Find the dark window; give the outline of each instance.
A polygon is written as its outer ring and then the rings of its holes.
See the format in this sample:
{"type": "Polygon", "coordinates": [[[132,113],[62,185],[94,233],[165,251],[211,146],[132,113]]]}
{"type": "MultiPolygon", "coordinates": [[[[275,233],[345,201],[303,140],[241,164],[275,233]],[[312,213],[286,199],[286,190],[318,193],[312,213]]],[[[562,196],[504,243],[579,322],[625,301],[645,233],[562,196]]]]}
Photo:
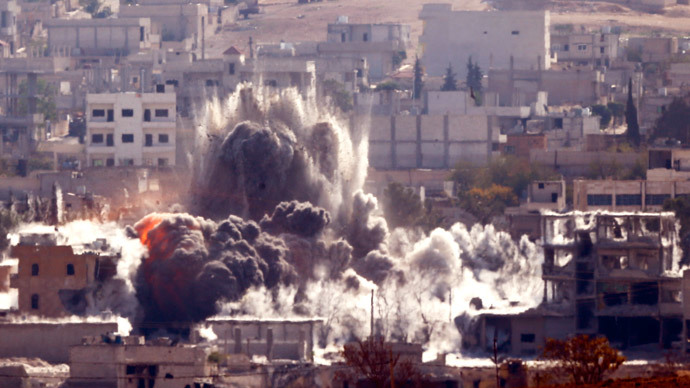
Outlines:
{"type": "Polygon", "coordinates": [[[91,143],[103,143],[104,139],[104,138],[103,134],[92,134],[91,143]]]}
{"type": "Polygon", "coordinates": [[[105,110],[103,109],[96,109],[92,110],[92,117],[105,117],[105,110]]]}
{"type": "Polygon", "coordinates": [[[346,42],[346,33],[342,32],[344,33],[341,33],[341,42],[346,42]]]}
{"type": "Polygon", "coordinates": [[[133,109],[122,109],[121,113],[122,115],[122,117],[133,117],[134,115],[133,109]]]}
{"type": "Polygon", "coordinates": [[[534,343],[535,341],[535,334],[521,334],[521,342],[526,343],[534,343]]]}
{"type": "Polygon", "coordinates": [[[107,121],[109,122],[113,122],[114,120],[114,110],[112,109],[108,109],[107,114],[107,121]]]}
{"type": "Polygon", "coordinates": [[[364,42],[368,42],[369,38],[368,40],[368,33],[364,33],[363,36],[363,40],[364,42]]]}
{"type": "Polygon", "coordinates": [[[519,31],[515,30],[514,30],[510,33],[513,35],[519,35],[520,33],[519,31]]]}
{"type": "Polygon", "coordinates": [[[107,134],[106,137],[106,146],[112,147],[113,145],[114,147],[114,135],[112,134],[107,134]]]}
{"type": "Polygon", "coordinates": [[[126,374],[129,375],[134,375],[136,373],[136,369],[135,366],[131,365],[127,365],[126,368],[126,374]]]}
{"type": "Polygon", "coordinates": [[[169,136],[166,134],[159,134],[158,137],[158,142],[161,143],[168,143],[169,141],[169,136]]]}
{"type": "Polygon", "coordinates": [[[499,151],[500,147],[500,143],[496,142],[492,142],[492,151],[499,151]]]}
{"type": "Polygon", "coordinates": [[[134,141],[134,135],[132,134],[123,134],[122,137],[122,143],[133,143],[134,141]]]}
{"type": "Polygon", "coordinates": [[[667,199],[671,198],[670,194],[648,194],[645,199],[646,205],[663,205],[666,199],[667,199]]]}
{"type": "Polygon", "coordinates": [[[603,54],[605,53],[605,49],[604,47],[600,47],[600,53],[603,54]]]}
{"type": "Polygon", "coordinates": [[[587,205],[590,206],[608,206],[612,205],[612,195],[606,194],[589,194],[591,195],[587,195],[587,205]]]}
{"type": "Polygon", "coordinates": [[[39,297],[37,294],[33,294],[31,297],[31,308],[35,310],[39,309],[39,297]]]}
{"type": "Polygon", "coordinates": [[[165,93],[165,85],[163,84],[157,84],[156,87],[156,93],[165,93]]]}
{"type": "Polygon", "coordinates": [[[210,87],[219,86],[219,82],[217,80],[207,79],[205,82],[205,86],[210,87]]]}
{"type": "Polygon", "coordinates": [[[140,26],[140,41],[143,42],[145,37],[145,30],[144,26],[140,26]]]}
{"type": "Polygon", "coordinates": [[[130,158],[131,159],[122,159],[122,165],[125,166],[133,166],[134,164],[134,160],[130,158]]]}
{"type": "Polygon", "coordinates": [[[235,73],[235,63],[230,63],[229,66],[229,73],[230,75],[234,75],[235,73]]]}
{"type": "Polygon", "coordinates": [[[629,206],[636,205],[641,205],[641,195],[637,194],[618,194],[620,195],[616,195],[616,205],[625,205],[629,206]]]}
{"type": "Polygon", "coordinates": [[[554,127],[558,129],[562,129],[563,127],[563,118],[557,118],[555,119],[554,120],[554,127]]]}
{"type": "Polygon", "coordinates": [[[168,165],[168,159],[166,158],[158,158],[158,166],[160,167],[164,167],[168,165]]]}
{"type": "Polygon", "coordinates": [[[166,109],[155,109],[155,117],[168,117],[168,110],[166,109]]]}
{"type": "Polygon", "coordinates": [[[569,44],[565,44],[563,47],[563,51],[569,51],[569,44]]]}
{"type": "Polygon", "coordinates": [[[31,275],[34,276],[38,276],[39,274],[39,265],[35,263],[31,265],[31,275]]]}
{"type": "Polygon", "coordinates": [[[75,270],[74,265],[70,263],[71,264],[67,264],[66,269],[66,274],[69,275],[73,275],[75,274],[75,270]]]}
{"type": "Polygon", "coordinates": [[[151,134],[146,134],[145,137],[145,146],[147,147],[151,147],[153,144],[153,135],[151,134]]]}
{"type": "Polygon", "coordinates": [[[514,146],[505,146],[505,150],[504,148],[506,154],[515,154],[515,150],[516,151],[514,146]]]}
{"type": "Polygon", "coordinates": [[[175,87],[179,86],[178,85],[178,81],[174,79],[170,79],[172,80],[167,80],[166,83],[168,85],[173,85],[175,87]]]}
{"type": "Polygon", "coordinates": [[[145,109],[144,112],[144,121],[146,122],[150,122],[151,120],[151,113],[150,109],[145,109]]]}
{"type": "Polygon", "coordinates": [[[551,196],[551,201],[552,203],[556,203],[558,199],[558,194],[556,193],[552,193],[551,196]]]}
{"type": "Polygon", "coordinates": [[[106,159],[106,166],[111,167],[112,167],[116,164],[115,163],[113,158],[110,158],[106,159]]]}
{"type": "Polygon", "coordinates": [[[544,189],[544,183],[538,183],[538,189],[544,189]]]}

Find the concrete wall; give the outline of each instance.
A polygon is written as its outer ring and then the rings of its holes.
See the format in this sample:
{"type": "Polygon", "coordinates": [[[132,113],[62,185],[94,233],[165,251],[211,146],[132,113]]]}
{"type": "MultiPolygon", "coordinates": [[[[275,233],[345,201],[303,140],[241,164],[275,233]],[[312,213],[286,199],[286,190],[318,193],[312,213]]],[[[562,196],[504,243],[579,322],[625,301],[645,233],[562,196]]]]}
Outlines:
{"type": "MultiPolygon", "coordinates": [[[[498,141],[498,133],[493,134],[486,115],[465,115],[461,116],[437,115],[401,116],[371,116],[369,157],[370,167],[386,169],[401,169],[424,168],[439,169],[451,167],[460,160],[481,164],[487,163],[491,155],[492,143],[498,141]]],[[[355,121],[362,122],[362,118],[355,121]]]]}
{"type": "MultiPolygon", "coordinates": [[[[573,193],[574,209],[583,211],[600,209],[624,211],[661,211],[664,199],[690,195],[690,182],[671,180],[667,181],[633,180],[626,181],[618,180],[575,180],[573,193]],[[588,201],[588,195],[611,195],[611,205],[595,205],[588,201]],[[639,204],[620,203],[623,198],[619,195],[634,196],[639,197],[639,204]]],[[[628,200],[633,198],[628,196],[628,200]]]]}
{"type": "MultiPolygon", "coordinates": [[[[141,49],[150,48],[150,36],[151,28],[149,19],[129,18],[131,19],[84,19],[66,20],[54,19],[45,21],[43,25],[48,30],[48,47],[50,51],[65,47],[72,49],[80,49],[82,55],[112,55],[116,53],[131,54],[137,53],[141,49]]],[[[72,50],[72,54],[76,56],[76,51],[72,50]]]]}
{"type": "Polygon", "coordinates": [[[452,11],[452,4],[425,4],[419,16],[424,23],[424,30],[419,39],[423,52],[422,60],[429,76],[442,76],[450,62],[457,73],[465,70],[470,55],[485,73],[491,68],[505,69],[510,67],[511,56],[516,69],[548,69],[550,65],[549,51],[550,45],[550,11],[452,11]]]}
{"type": "Polygon", "coordinates": [[[69,359],[69,347],[80,344],[84,336],[99,336],[107,333],[117,332],[118,326],[116,322],[81,323],[36,323],[22,322],[18,323],[0,322],[0,357],[6,358],[11,357],[39,358],[52,363],[67,363],[69,359]]]}
{"type": "Polygon", "coordinates": [[[630,168],[639,162],[640,156],[636,153],[587,152],[566,150],[554,150],[552,151],[532,150],[530,154],[530,159],[531,163],[541,164],[552,167],[565,176],[583,176],[589,173],[592,163],[598,163],[607,164],[616,163],[623,168],[630,168]]]}

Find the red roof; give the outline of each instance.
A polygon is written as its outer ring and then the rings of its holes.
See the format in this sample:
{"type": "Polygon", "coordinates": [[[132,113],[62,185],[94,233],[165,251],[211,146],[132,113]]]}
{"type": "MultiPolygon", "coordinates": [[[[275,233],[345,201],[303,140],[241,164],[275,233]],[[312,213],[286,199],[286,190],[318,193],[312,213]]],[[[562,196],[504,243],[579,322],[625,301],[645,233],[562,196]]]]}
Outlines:
{"type": "Polygon", "coordinates": [[[234,46],[232,46],[224,52],[223,51],[223,55],[239,55],[243,54],[234,46]]]}

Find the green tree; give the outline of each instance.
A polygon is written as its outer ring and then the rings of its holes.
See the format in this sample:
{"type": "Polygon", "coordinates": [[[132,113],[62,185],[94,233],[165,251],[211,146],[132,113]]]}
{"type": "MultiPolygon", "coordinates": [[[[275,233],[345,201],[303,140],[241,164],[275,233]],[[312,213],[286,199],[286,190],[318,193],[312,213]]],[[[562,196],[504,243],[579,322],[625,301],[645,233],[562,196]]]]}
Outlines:
{"type": "Polygon", "coordinates": [[[397,182],[391,182],[384,191],[383,209],[385,217],[391,227],[407,227],[415,225],[418,220],[424,215],[424,209],[420,197],[415,193],[413,189],[404,187],[403,185],[397,182]]]}
{"type": "Polygon", "coordinates": [[[598,104],[591,107],[592,114],[600,117],[600,124],[602,128],[608,127],[612,117],[612,113],[607,106],[598,104]]]}
{"type": "Polygon", "coordinates": [[[633,99],[632,90],[632,78],[629,78],[628,89],[628,97],[626,107],[626,112],[625,112],[627,127],[626,135],[630,143],[636,147],[639,147],[640,143],[640,133],[638,121],[637,116],[637,110],[634,103],[633,99]]]}
{"type": "Polygon", "coordinates": [[[401,86],[396,82],[394,81],[387,81],[377,84],[377,85],[375,89],[376,91],[395,90],[401,90],[401,86]]]}
{"type": "Polygon", "coordinates": [[[343,84],[335,80],[330,79],[323,81],[322,86],[323,94],[331,98],[333,105],[340,109],[344,113],[346,113],[353,109],[353,99],[351,93],[346,90],[343,84]]]}
{"type": "Polygon", "coordinates": [[[482,85],[483,73],[478,64],[472,62],[472,58],[471,55],[468,59],[467,68],[466,83],[467,87],[472,89],[475,93],[482,92],[482,85]]]}
{"type": "Polygon", "coordinates": [[[397,69],[401,64],[402,64],[403,60],[407,59],[407,55],[406,51],[403,50],[395,52],[392,57],[392,61],[393,67],[397,69]]]}
{"type": "Polygon", "coordinates": [[[662,115],[656,120],[653,138],[665,137],[679,140],[685,144],[690,143],[690,105],[688,102],[690,99],[690,94],[683,97],[678,97],[674,98],[662,115]]]}
{"type": "Polygon", "coordinates": [[[626,359],[616,349],[612,348],[605,337],[596,338],[585,335],[579,335],[566,340],[547,339],[541,355],[541,359],[552,361],[556,363],[555,372],[561,376],[569,376],[572,383],[577,385],[588,384],[596,384],[601,382],[606,374],[614,372],[626,359]]]}
{"type": "Polygon", "coordinates": [[[455,91],[458,89],[457,86],[457,82],[455,77],[455,73],[453,71],[452,66],[449,62],[449,65],[447,69],[446,68],[446,73],[444,77],[444,83],[441,88],[442,91],[455,91]]]}
{"type": "MultiPolygon", "coordinates": [[[[57,112],[55,100],[56,88],[51,84],[42,79],[38,79],[36,83],[36,113],[42,113],[46,120],[54,121],[57,117],[57,112]]],[[[26,80],[22,80],[19,84],[18,89],[20,97],[18,104],[18,115],[25,115],[29,113],[28,104],[28,99],[29,95],[28,88],[28,84],[26,80]]]]}
{"type": "Polygon", "coordinates": [[[423,78],[424,70],[422,66],[421,62],[418,57],[415,57],[414,69],[413,70],[414,74],[413,89],[413,95],[414,99],[418,99],[421,97],[424,86],[423,78]]]}

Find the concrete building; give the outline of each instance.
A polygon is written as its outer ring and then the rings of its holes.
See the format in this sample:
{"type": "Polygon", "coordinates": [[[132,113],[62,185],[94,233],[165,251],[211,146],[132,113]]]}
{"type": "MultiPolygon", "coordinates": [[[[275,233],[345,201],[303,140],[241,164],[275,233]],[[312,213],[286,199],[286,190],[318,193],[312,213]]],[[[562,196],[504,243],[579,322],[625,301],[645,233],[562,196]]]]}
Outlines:
{"type": "Polygon", "coordinates": [[[206,348],[194,345],[173,345],[171,340],[163,338],[148,341],[136,336],[124,337],[113,335],[105,336],[86,336],[81,344],[76,344],[70,347],[69,352],[70,377],[68,387],[111,387],[116,388],[161,387],[166,388],[212,386],[211,367],[207,362],[208,352],[206,348]]]}
{"type": "Polygon", "coordinates": [[[464,70],[470,56],[486,74],[491,69],[507,69],[513,67],[519,70],[534,70],[549,69],[551,62],[549,51],[550,47],[550,11],[452,11],[452,4],[425,4],[419,16],[424,23],[424,30],[419,40],[423,53],[421,59],[429,76],[442,76],[450,63],[456,71],[464,70]]]}
{"type": "Polygon", "coordinates": [[[506,137],[506,142],[501,144],[500,147],[502,154],[509,155],[524,159],[529,159],[531,150],[546,150],[547,146],[546,135],[543,133],[509,133],[506,137]]]}
{"type": "Polygon", "coordinates": [[[40,322],[34,321],[25,321],[18,319],[0,321],[0,358],[18,357],[31,358],[38,358],[48,362],[57,364],[69,362],[70,346],[81,344],[83,336],[98,336],[119,331],[117,322],[106,319],[100,322],[71,322],[44,320],[40,322]]]}
{"type": "Polygon", "coordinates": [[[3,49],[7,48],[9,56],[14,56],[14,55],[20,44],[20,39],[17,27],[17,18],[21,12],[21,9],[15,0],[6,0],[1,2],[0,3],[0,39],[7,47],[3,43],[3,49]]]}
{"type": "Polygon", "coordinates": [[[551,33],[551,57],[558,62],[568,62],[576,65],[597,66],[602,66],[609,67],[612,61],[618,58],[619,48],[619,34],[610,33],[610,28],[597,32],[568,32],[560,33],[556,31],[551,33]]]}
{"type": "Polygon", "coordinates": [[[114,253],[108,251],[107,241],[99,240],[87,246],[58,245],[56,234],[22,234],[19,243],[11,248],[10,256],[18,259],[18,272],[11,277],[10,286],[18,290],[18,310],[23,313],[46,317],[57,317],[73,315],[84,315],[94,304],[94,292],[98,283],[103,282],[113,277],[116,271],[116,258],[114,253]]]}
{"type": "Polygon", "coordinates": [[[142,18],[109,18],[105,19],[54,19],[46,20],[42,23],[48,34],[48,48],[50,52],[64,51],[73,56],[125,56],[151,48],[151,24],[150,19],[142,18]]]}
{"type": "Polygon", "coordinates": [[[251,358],[256,355],[265,357],[269,360],[289,360],[305,362],[313,362],[313,355],[314,341],[319,335],[324,322],[320,319],[237,319],[214,317],[207,320],[204,324],[209,326],[217,336],[213,343],[220,347],[223,354],[245,354],[251,358]]]}
{"type": "Polygon", "coordinates": [[[530,156],[530,163],[544,165],[553,169],[566,177],[581,177],[591,173],[593,166],[606,166],[615,165],[621,168],[631,168],[640,162],[640,155],[635,152],[620,153],[618,152],[587,152],[578,150],[562,149],[544,151],[540,150],[532,150],[530,156]]]}
{"type": "Polygon", "coordinates": [[[410,46],[410,25],[392,23],[384,24],[359,24],[349,23],[347,17],[340,16],[337,23],[332,23],[328,25],[326,42],[320,42],[317,47],[319,58],[331,57],[340,58],[348,58],[358,60],[365,59],[368,64],[371,80],[381,80],[395,68],[394,57],[398,56],[401,61],[405,52],[410,46]]]}
{"type": "Polygon", "coordinates": [[[452,167],[460,160],[480,164],[488,163],[491,157],[498,154],[499,131],[494,131],[489,119],[486,115],[408,115],[359,117],[355,118],[356,125],[366,125],[370,120],[369,156],[370,166],[379,169],[412,169],[419,168],[446,169],[452,167]]]}
{"type": "Polygon", "coordinates": [[[176,158],[176,94],[168,91],[171,88],[160,84],[159,93],[122,93],[88,94],[86,99],[87,135],[87,164],[91,167],[134,166],[153,166],[164,167],[175,166],[176,158]]]}
{"type": "Polygon", "coordinates": [[[544,301],[539,307],[525,312],[513,313],[509,312],[497,313],[489,311],[481,315],[478,333],[481,348],[489,349],[492,345],[493,334],[497,333],[499,350],[514,354],[533,354],[544,344],[545,338],[563,339],[572,334],[598,334],[606,336],[615,348],[622,349],[651,345],[667,349],[680,347],[683,330],[682,283],[674,258],[677,235],[674,215],[670,213],[609,213],[590,212],[561,214],[549,213],[542,214],[542,228],[544,255],[542,278],[544,282],[544,301]]]}
{"type": "Polygon", "coordinates": [[[670,63],[670,69],[668,72],[668,77],[670,81],[670,86],[675,87],[690,87],[690,63],[670,63]]]}
{"type": "Polygon", "coordinates": [[[635,56],[639,56],[643,62],[663,62],[675,56],[678,52],[678,39],[675,37],[630,37],[628,40],[627,49],[630,56],[632,52],[635,56]]]}

